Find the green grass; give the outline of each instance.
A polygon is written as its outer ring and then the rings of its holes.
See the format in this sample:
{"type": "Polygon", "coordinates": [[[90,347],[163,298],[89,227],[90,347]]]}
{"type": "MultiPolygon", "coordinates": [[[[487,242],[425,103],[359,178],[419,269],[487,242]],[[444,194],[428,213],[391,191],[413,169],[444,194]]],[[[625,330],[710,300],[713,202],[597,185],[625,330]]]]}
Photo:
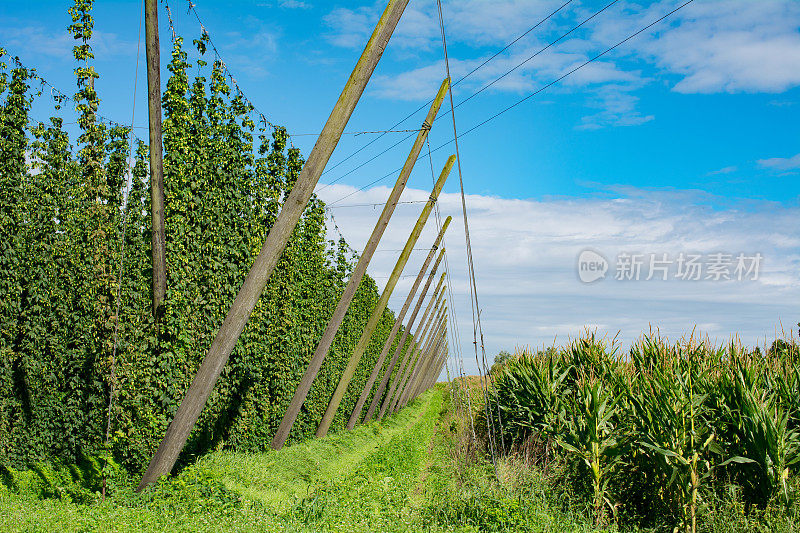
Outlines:
{"type": "Polygon", "coordinates": [[[581,515],[568,510],[567,502],[554,496],[548,484],[533,471],[520,472],[514,462],[501,462],[499,482],[483,457],[467,457],[461,453],[464,423],[451,408],[449,395],[439,386],[385,421],[290,446],[280,451],[255,454],[212,452],[173,478],[163,480],[140,495],[132,491],[136,481],[121,474],[109,487],[111,495],[105,502],[77,482],[71,484],[68,470],[39,468],[39,472],[15,473],[0,486],[0,531],[354,531],[584,531],[589,529],[581,515]]]}
{"type": "MultiPolygon", "coordinates": [[[[110,497],[104,502],[99,499],[97,464],[54,466],[39,465],[27,472],[7,472],[0,477],[0,531],[310,531],[434,531],[482,532],[492,531],[567,532],[616,531],[616,526],[595,529],[592,499],[574,482],[576,474],[567,463],[554,462],[543,467],[513,455],[497,459],[497,470],[470,437],[470,426],[463,412],[453,408],[447,388],[436,387],[387,420],[290,446],[280,451],[252,454],[214,451],[172,478],[164,479],[140,495],[133,491],[137,480],[120,473],[109,485],[110,497]]],[[[698,532],[795,531],[797,521],[789,515],[743,509],[740,497],[707,500],[698,532]]],[[[667,524],[642,531],[672,531],[667,524]]],[[[630,525],[622,531],[636,531],[630,525]]]]}
{"type": "Polygon", "coordinates": [[[141,495],[133,493],[134,479],[119,478],[110,488],[113,495],[104,502],[91,493],[79,502],[66,491],[51,490],[56,481],[47,482],[29,473],[16,473],[15,480],[24,482],[0,484],[0,530],[5,531],[312,531],[326,530],[355,531],[413,529],[408,494],[420,475],[442,401],[441,391],[429,391],[401,412],[381,423],[372,423],[344,432],[261,454],[214,453],[202,459],[172,479],[164,480],[141,495]]]}

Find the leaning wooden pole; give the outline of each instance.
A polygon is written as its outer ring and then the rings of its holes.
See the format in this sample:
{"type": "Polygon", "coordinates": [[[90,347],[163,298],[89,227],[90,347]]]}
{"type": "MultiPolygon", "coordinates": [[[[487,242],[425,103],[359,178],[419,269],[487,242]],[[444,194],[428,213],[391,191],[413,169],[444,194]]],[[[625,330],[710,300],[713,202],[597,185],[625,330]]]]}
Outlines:
{"type": "Polygon", "coordinates": [[[427,387],[427,383],[432,375],[436,370],[446,338],[447,330],[446,322],[440,334],[435,341],[433,346],[429,353],[429,359],[425,367],[421,370],[416,383],[409,396],[409,401],[416,397],[427,387]]]}
{"type": "Polygon", "coordinates": [[[424,383],[428,378],[429,372],[431,372],[435,362],[438,357],[439,350],[443,342],[443,338],[446,333],[446,324],[438,333],[438,335],[434,338],[426,358],[414,382],[410,384],[406,398],[402,405],[405,405],[417,397],[422,388],[424,383]]]}
{"type": "MultiPolygon", "coordinates": [[[[447,308],[447,300],[445,297],[428,318],[428,322],[425,327],[420,336],[414,335],[415,341],[408,363],[397,381],[397,386],[394,390],[394,397],[387,396],[384,402],[390,405],[389,412],[393,413],[398,400],[421,357],[428,345],[428,342],[436,329],[441,319],[442,312],[447,308]]],[[[378,419],[383,418],[385,410],[383,405],[381,411],[378,415],[378,419]]],[[[444,293],[444,290],[440,296],[440,299],[444,293]]]]}
{"type": "Polygon", "coordinates": [[[157,0],[145,0],[146,52],[148,95],[149,131],[150,182],[151,186],[151,217],[152,233],[151,237],[152,267],[152,311],[157,322],[161,314],[161,309],[166,293],[166,279],[165,234],[164,209],[165,203],[163,161],[161,100],[160,59],[157,0]]]}
{"type": "Polygon", "coordinates": [[[444,366],[443,363],[446,358],[444,354],[444,349],[440,347],[440,352],[437,356],[432,367],[431,370],[425,380],[420,386],[416,397],[420,395],[435,385],[442,370],[444,366]]]}
{"type": "Polygon", "coordinates": [[[371,338],[384,312],[395,287],[422,232],[432,210],[455,162],[454,154],[448,160],[412,230],[403,249],[400,254],[385,286],[378,300],[342,375],[316,432],[316,437],[320,438],[326,435],[331,425],[340,404],[371,338]]]}
{"type": "Polygon", "coordinates": [[[139,484],[138,490],[170,472],[233,349],[311,196],[321,174],[338,142],[345,127],[371,76],[374,71],[409,0],[390,0],[346,84],[267,237],[197,373],[139,484]]]}
{"type": "Polygon", "coordinates": [[[444,307],[441,311],[433,328],[421,350],[414,366],[401,392],[397,394],[392,412],[399,410],[406,402],[407,397],[414,387],[423,368],[427,366],[431,351],[434,347],[441,332],[445,325],[445,316],[448,308],[444,307]]]}
{"type": "Polygon", "coordinates": [[[418,356],[412,371],[401,389],[399,389],[392,407],[390,409],[390,413],[394,413],[400,410],[407,402],[405,401],[410,392],[414,387],[421,368],[427,363],[427,359],[440,333],[442,325],[441,319],[431,331],[426,341],[423,349],[419,351],[418,356]]]}
{"type": "MultiPolygon", "coordinates": [[[[426,390],[438,382],[438,378],[441,372],[446,366],[447,360],[449,356],[449,352],[445,341],[442,345],[441,352],[437,363],[435,372],[432,373],[424,390],[426,390]]],[[[448,383],[450,380],[449,367],[447,373],[448,379],[448,383]]]]}
{"type": "Polygon", "coordinates": [[[392,412],[399,410],[401,406],[405,404],[405,400],[416,384],[420,373],[427,365],[431,352],[435,346],[443,328],[446,326],[445,319],[447,309],[445,306],[440,313],[425,343],[420,351],[415,364],[407,379],[403,388],[396,396],[394,406],[392,412]]]}
{"type": "MultiPolygon", "coordinates": [[[[425,297],[438,268],[444,256],[444,248],[442,248],[430,273],[423,289],[420,295],[410,318],[398,343],[392,358],[375,393],[363,421],[369,421],[374,413],[391,376],[395,366],[402,352],[420,309],[425,300],[425,297]]],[[[403,368],[412,348],[410,345],[405,352],[405,356],[399,368],[403,368]]],[[[442,278],[433,293],[432,300],[434,300],[441,287],[444,278],[444,274],[442,278]]],[[[453,217],[448,217],[442,227],[446,229],[453,217]]],[[[423,317],[422,322],[426,319],[423,317]]]]}
{"type": "MultiPolygon", "coordinates": [[[[443,343],[442,352],[438,361],[435,372],[432,373],[425,388],[425,390],[433,386],[438,382],[438,378],[442,371],[446,366],[447,360],[449,356],[449,353],[447,349],[446,343],[443,343]]],[[[449,372],[448,368],[448,382],[450,381],[449,372]]]]}
{"type": "MultiPolygon", "coordinates": [[[[404,377],[410,363],[410,359],[414,354],[417,343],[421,342],[424,335],[423,331],[427,331],[429,325],[444,297],[444,290],[442,290],[442,284],[445,277],[445,273],[443,273],[439,282],[426,307],[422,317],[412,337],[412,341],[405,354],[403,360],[391,382],[390,387],[381,405],[377,418],[379,421],[383,417],[392,397],[395,392],[398,385],[404,377]]],[[[364,419],[369,421],[375,406],[371,405],[370,409],[364,419]]],[[[409,322],[409,326],[404,335],[407,335],[410,330],[413,320],[417,314],[415,313],[409,322]]],[[[424,300],[424,291],[420,298],[419,304],[424,300]]],[[[444,248],[440,256],[440,260],[444,252],[444,248]]],[[[373,405],[377,401],[373,399],[373,405]]],[[[417,311],[420,308],[418,303],[417,311]]],[[[402,338],[400,342],[405,342],[402,338]]]]}
{"type": "Polygon", "coordinates": [[[416,396],[422,381],[426,378],[435,357],[447,331],[446,314],[442,318],[442,322],[429,344],[427,351],[424,356],[420,358],[420,363],[417,369],[416,374],[412,376],[407,385],[405,393],[398,404],[397,409],[405,405],[416,396]]]}
{"type": "Polygon", "coordinates": [[[421,346],[426,340],[429,330],[436,320],[439,310],[446,305],[446,300],[443,289],[439,294],[435,304],[432,308],[430,305],[433,301],[429,302],[430,315],[424,316],[413,336],[413,341],[410,346],[404,359],[404,363],[398,370],[397,374],[392,382],[392,385],[384,400],[378,415],[379,421],[384,416],[386,409],[393,401],[395,396],[399,393],[403,383],[413,367],[417,355],[421,346]]]}
{"type": "Polygon", "coordinates": [[[418,134],[410,152],[371,235],[360,256],[351,276],[305,372],[285,413],[271,444],[272,449],[281,449],[287,440],[292,427],[330,348],[363,276],[385,230],[413,169],[449,86],[449,79],[444,79],[418,134]]]}
{"type": "Polygon", "coordinates": [[[443,348],[446,343],[447,326],[445,325],[443,331],[434,348],[431,352],[430,361],[426,369],[422,371],[418,380],[418,383],[409,399],[415,398],[430,386],[429,383],[431,379],[441,371],[441,360],[443,348]]]}
{"type": "MultiPolygon", "coordinates": [[[[364,405],[381,370],[386,357],[394,341],[425,274],[443,238],[445,232],[452,218],[448,217],[443,225],[422,265],[416,278],[396,319],[393,327],[385,342],[381,352],[354,408],[347,425],[347,430],[352,430],[357,423],[364,405]]],[[[394,356],[387,368],[387,373],[391,373],[397,358],[394,356]]],[[[403,344],[398,344],[401,351],[403,344]]]]}

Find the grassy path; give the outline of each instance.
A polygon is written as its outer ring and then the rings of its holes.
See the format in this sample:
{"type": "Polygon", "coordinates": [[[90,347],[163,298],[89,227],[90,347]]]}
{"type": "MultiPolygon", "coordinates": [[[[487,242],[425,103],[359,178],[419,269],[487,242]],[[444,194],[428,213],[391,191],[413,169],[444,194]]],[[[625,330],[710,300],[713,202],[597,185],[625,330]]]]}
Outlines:
{"type": "Polygon", "coordinates": [[[54,487],[13,491],[0,483],[0,531],[255,531],[341,531],[345,532],[466,531],[587,531],[591,528],[577,515],[564,511],[563,502],[555,502],[540,477],[519,474],[511,464],[498,464],[499,479],[495,477],[490,463],[482,460],[466,460],[459,451],[459,426],[464,424],[452,410],[445,389],[436,387],[387,420],[290,446],[282,450],[255,454],[213,452],[175,477],[164,481],[140,495],[134,493],[135,479],[120,480],[112,489],[113,496],[104,503],[91,494],[80,503],[73,497],[53,497],[54,487]]]}
{"type": "Polygon", "coordinates": [[[0,531],[390,531],[413,530],[416,523],[408,496],[420,475],[442,402],[442,391],[430,391],[389,419],[290,446],[282,450],[256,454],[217,452],[207,456],[175,478],[163,482],[143,495],[133,494],[134,479],[123,480],[115,489],[113,497],[102,503],[91,495],[87,503],[76,503],[68,498],[42,498],[43,488],[33,485],[29,491],[15,492],[0,484],[0,531]]]}
{"type": "Polygon", "coordinates": [[[272,451],[260,454],[243,454],[224,452],[213,453],[198,463],[198,467],[208,470],[228,488],[237,492],[246,498],[264,503],[275,511],[284,511],[293,500],[305,498],[328,487],[352,487],[358,485],[357,480],[396,470],[386,459],[403,448],[406,467],[414,468],[415,447],[408,444],[427,444],[441,403],[441,393],[432,391],[418,399],[417,403],[381,423],[373,422],[357,427],[351,432],[343,431],[321,439],[310,439],[283,449],[279,452],[272,451]]]}

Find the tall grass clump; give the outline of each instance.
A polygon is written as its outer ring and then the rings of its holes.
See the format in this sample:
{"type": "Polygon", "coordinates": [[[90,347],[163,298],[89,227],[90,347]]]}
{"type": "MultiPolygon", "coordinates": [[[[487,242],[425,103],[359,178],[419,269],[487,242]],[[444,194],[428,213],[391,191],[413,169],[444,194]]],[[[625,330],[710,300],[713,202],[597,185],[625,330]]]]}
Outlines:
{"type": "Polygon", "coordinates": [[[623,354],[612,344],[589,333],[563,348],[540,351],[521,350],[493,372],[496,392],[492,399],[501,415],[504,434],[510,450],[527,449],[530,464],[546,465],[554,462],[568,465],[562,476],[584,498],[597,526],[616,524],[622,527],[673,528],[693,533],[704,529],[703,524],[718,523],[719,508],[741,508],[741,520],[761,520],[769,516],[795,514],[797,469],[800,464],[800,374],[796,341],[777,340],[769,350],[747,349],[735,343],[719,347],[693,337],[672,344],[657,335],[644,336],[623,354]]]}

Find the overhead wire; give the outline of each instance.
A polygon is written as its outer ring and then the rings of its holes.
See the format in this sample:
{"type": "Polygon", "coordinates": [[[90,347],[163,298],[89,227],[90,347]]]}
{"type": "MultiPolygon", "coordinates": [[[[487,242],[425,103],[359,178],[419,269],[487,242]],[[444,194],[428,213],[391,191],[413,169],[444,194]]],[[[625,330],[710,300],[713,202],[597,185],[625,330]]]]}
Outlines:
{"type": "MultiPolygon", "coordinates": [[[[455,109],[479,94],[560,41],[609,8],[620,0],[613,1],[564,33],[515,66],[456,105],[455,109]]],[[[319,192],[345,178],[400,145],[414,135],[408,135],[402,139],[326,184],[319,188],[319,192]]],[[[509,48],[513,44],[536,28],[566,6],[569,1],[531,28],[524,34],[498,52],[479,66],[463,77],[457,82],[451,85],[451,88],[473,74],[480,68],[509,48]]],[[[425,107],[431,101],[428,101],[405,118],[399,123],[395,124],[392,128],[396,127],[425,107]]],[[[397,172],[396,170],[366,185],[366,188],[397,172]]],[[[434,121],[449,115],[453,111],[451,110],[435,118],[434,121]]],[[[373,142],[379,139],[375,138],[373,142]]],[[[362,148],[367,147],[370,143],[362,148]]]]}
{"type": "MultiPolygon", "coordinates": [[[[448,87],[448,94],[450,103],[455,147],[456,163],[459,180],[466,245],[468,271],[470,283],[471,303],[473,315],[473,331],[481,328],[480,321],[480,309],[478,303],[471,246],[464,188],[462,166],[458,141],[458,136],[452,87],[448,87]]],[[[494,418],[491,412],[487,388],[484,383],[485,408],[487,417],[487,425],[490,448],[493,466],[497,475],[496,454],[496,430],[494,426],[494,418]]],[[[447,79],[451,77],[445,29],[441,0],[437,0],[437,7],[447,79]]],[[[475,348],[476,363],[480,365],[478,361],[477,340],[474,340],[475,348]]],[[[483,349],[483,337],[481,329],[481,346],[483,349]]],[[[485,350],[483,363],[485,369],[485,350]]],[[[483,384],[483,377],[481,373],[481,380],[483,384]]]]}
{"type": "MultiPolygon", "coordinates": [[[[108,448],[110,438],[113,408],[116,389],[116,363],[119,340],[120,314],[124,270],[126,235],[129,210],[128,201],[133,179],[133,166],[128,165],[128,175],[123,195],[123,217],[120,229],[120,255],[117,282],[114,323],[112,357],[110,362],[111,376],[109,387],[109,399],[107,411],[107,420],[105,436],[105,444],[108,448]]],[[[132,95],[131,126],[129,134],[129,162],[133,161],[134,144],[133,127],[135,118],[136,91],[138,82],[139,64],[141,48],[141,36],[144,8],[143,1],[139,22],[136,61],[132,95]]],[[[104,475],[102,489],[102,498],[105,499],[106,489],[106,479],[104,475]]]]}
{"type": "MultiPolygon", "coordinates": [[[[208,30],[201,18],[196,8],[196,4],[191,0],[187,0],[188,6],[187,12],[193,14],[199,25],[203,36],[214,53],[216,61],[230,81],[237,95],[245,105],[257,115],[259,122],[275,131],[281,128],[270,121],[267,117],[244,92],[224,60],[218,49],[214,43],[208,30]]],[[[169,25],[172,34],[173,44],[177,38],[174,23],[169,5],[168,0],[163,0],[168,17],[169,25]]],[[[295,148],[292,139],[292,135],[287,133],[288,140],[291,147],[295,148]]]]}
{"type": "MultiPolygon", "coordinates": [[[[695,0],[688,0],[659,18],[634,33],[580,64],[533,92],[464,131],[459,134],[462,138],[466,136],[523,103],[539,94],[614,50],[672,15],[695,0]]],[[[376,184],[397,173],[400,169],[398,168],[372,181],[358,189],[329,204],[334,205],[376,184]]],[[[451,139],[439,145],[431,151],[434,153],[453,143],[455,139],[451,139]]],[[[387,148],[382,154],[388,151],[387,148]]]]}
{"type": "MultiPolygon", "coordinates": [[[[538,21],[538,22],[483,62],[479,65],[453,83],[454,87],[459,84],[489,63],[511,47],[524,37],[550,19],[574,0],[566,0],[561,6],[538,21]]],[[[384,135],[382,134],[333,165],[327,168],[322,175],[324,175],[338,167],[379,140],[384,135]]],[[[433,100],[429,100],[420,106],[390,127],[388,130],[392,130],[405,122],[416,114],[429,106],[433,100]]],[[[345,176],[342,176],[324,186],[323,188],[338,181],[345,176]]]]}
{"type": "MultiPolygon", "coordinates": [[[[73,95],[69,95],[60,90],[39,74],[36,69],[28,68],[23,64],[19,56],[13,54],[4,46],[0,43],[0,58],[4,55],[9,56],[14,63],[16,67],[26,69],[30,78],[37,80],[42,87],[47,87],[51,93],[51,97],[55,103],[56,109],[60,109],[63,102],[68,101],[77,103],[78,99],[73,95]]],[[[133,126],[130,127],[119,122],[94,112],[94,116],[100,122],[108,126],[113,127],[130,128],[129,134],[137,140],[141,140],[133,134],[133,126]]],[[[74,125],[78,122],[63,122],[64,125],[74,125]]],[[[40,124],[44,121],[33,119],[40,124]]]]}
{"type": "MultiPolygon", "coordinates": [[[[448,316],[451,326],[450,331],[451,343],[456,362],[456,366],[459,371],[460,381],[456,382],[461,395],[458,407],[464,415],[469,417],[472,440],[474,446],[477,442],[470,393],[464,379],[463,354],[461,347],[460,333],[458,325],[455,301],[452,288],[452,277],[449,265],[447,248],[445,243],[446,237],[443,237],[442,245],[444,262],[444,268],[446,276],[446,288],[451,305],[448,316]],[[464,403],[464,395],[466,399],[466,407],[464,403]]],[[[430,166],[432,181],[435,185],[436,180],[429,140],[426,138],[427,153],[430,166]]],[[[439,201],[434,206],[437,231],[441,231],[442,224],[439,201]]],[[[448,368],[448,381],[451,382],[448,368]]]]}
{"type": "MultiPolygon", "coordinates": [[[[402,133],[410,133],[408,132],[418,133],[422,129],[402,129],[398,130],[391,129],[387,130],[381,130],[373,131],[369,130],[344,132],[340,135],[351,135],[356,136],[368,134],[402,133]]],[[[319,133],[294,133],[290,135],[293,137],[306,136],[319,136],[319,133]]]]}

